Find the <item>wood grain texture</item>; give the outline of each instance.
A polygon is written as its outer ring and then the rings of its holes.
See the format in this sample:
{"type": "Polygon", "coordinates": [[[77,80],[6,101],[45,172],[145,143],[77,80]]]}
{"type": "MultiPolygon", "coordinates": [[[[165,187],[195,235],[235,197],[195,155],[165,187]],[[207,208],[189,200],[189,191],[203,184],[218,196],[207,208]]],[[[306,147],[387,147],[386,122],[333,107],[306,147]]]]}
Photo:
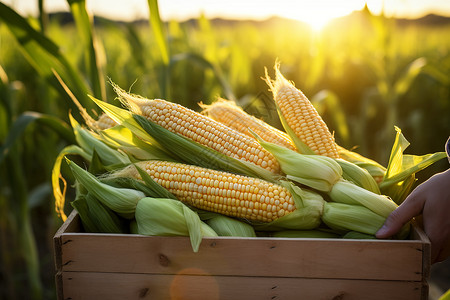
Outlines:
{"type": "Polygon", "coordinates": [[[259,300],[264,299],[270,300],[281,299],[335,299],[358,300],[362,299],[369,300],[374,299],[405,300],[422,299],[420,291],[422,287],[420,282],[407,282],[356,280],[291,278],[267,277],[209,276],[201,270],[194,271],[198,275],[162,275],[114,273],[68,272],[63,273],[64,293],[65,299],[167,299],[206,299],[210,300],[219,299],[255,299],[259,300]]]}

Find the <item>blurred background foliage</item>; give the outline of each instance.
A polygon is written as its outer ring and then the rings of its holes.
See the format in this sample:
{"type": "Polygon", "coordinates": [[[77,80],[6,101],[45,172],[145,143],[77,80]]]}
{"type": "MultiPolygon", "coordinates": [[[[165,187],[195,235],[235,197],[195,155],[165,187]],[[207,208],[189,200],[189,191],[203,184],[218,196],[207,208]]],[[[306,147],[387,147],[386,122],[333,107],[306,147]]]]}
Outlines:
{"type": "MultiPolygon", "coordinates": [[[[87,93],[110,102],[116,102],[108,77],[122,88],[149,98],[164,98],[199,111],[198,102],[209,103],[219,97],[235,100],[248,111],[281,128],[268,87],[262,79],[266,68],[273,77],[273,64],[279,60],[283,74],[309,97],[334,133],[338,143],[386,165],[395,135],[394,125],[400,127],[411,145],[406,152],[419,155],[442,151],[450,132],[450,20],[436,16],[419,20],[400,20],[373,15],[366,9],[336,20],[319,32],[298,21],[279,18],[257,21],[210,20],[201,15],[196,20],[160,22],[156,1],[149,0],[150,20],[126,23],[90,16],[86,11],[84,1],[69,1],[70,13],[46,15],[40,0],[40,14],[37,18],[21,16],[4,4],[0,4],[0,299],[54,299],[55,295],[52,237],[62,222],[55,213],[50,180],[53,163],[60,150],[73,142],[73,135],[68,124],[69,112],[82,121],[74,105],[55,77],[54,72],[58,73],[83,105],[95,116],[96,111],[87,97],[87,93]]],[[[447,163],[442,161],[417,175],[419,183],[447,167],[447,163]]]]}

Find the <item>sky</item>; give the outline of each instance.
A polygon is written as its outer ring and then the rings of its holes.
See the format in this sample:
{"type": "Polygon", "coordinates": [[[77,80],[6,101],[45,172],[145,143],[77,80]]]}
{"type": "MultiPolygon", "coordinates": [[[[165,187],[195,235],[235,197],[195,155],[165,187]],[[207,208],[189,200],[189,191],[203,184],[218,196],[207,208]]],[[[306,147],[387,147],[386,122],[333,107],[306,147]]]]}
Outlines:
{"type": "MultiPolygon", "coordinates": [[[[275,15],[303,21],[313,26],[321,26],[333,18],[347,15],[353,11],[362,9],[366,2],[372,13],[379,14],[384,6],[384,12],[388,16],[411,18],[419,17],[432,13],[450,16],[450,0],[348,0],[344,1],[330,0],[279,0],[275,1],[237,0],[216,1],[206,0],[159,0],[160,13],[163,20],[175,19],[182,20],[198,17],[202,12],[208,17],[219,17],[237,19],[264,19],[275,15]]],[[[149,14],[147,0],[86,0],[87,6],[91,14],[127,21],[139,18],[148,18],[149,14]]],[[[37,0],[0,0],[2,2],[12,7],[22,15],[37,15],[37,0]]],[[[68,11],[69,7],[66,0],[44,0],[45,9],[49,12],[60,11],[68,11]]]]}

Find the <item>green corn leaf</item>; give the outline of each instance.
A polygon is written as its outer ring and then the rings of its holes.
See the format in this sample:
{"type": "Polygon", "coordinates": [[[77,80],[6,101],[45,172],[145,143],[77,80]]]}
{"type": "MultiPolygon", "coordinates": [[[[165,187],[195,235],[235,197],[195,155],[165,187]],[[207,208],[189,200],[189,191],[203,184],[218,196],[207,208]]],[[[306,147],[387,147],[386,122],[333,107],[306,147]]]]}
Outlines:
{"type": "Polygon", "coordinates": [[[66,97],[66,93],[53,75],[53,68],[65,81],[69,83],[71,89],[82,102],[86,108],[93,108],[86,95],[89,94],[89,86],[84,82],[79,74],[74,70],[55,43],[40,32],[33,28],[26,19],[21,16],[8,6],[0,2],[0,19],[9,29],[20,44],[19,50],[21,50],[25,57],[41,77],[45,78],[63,97],[66,97]]]}
{"type": "Polygon", "coordinates": [[[182,61],[187,61],[194,64],[198,66],[204,70],[212,70],[213,73],[220,85],[226,98],[235,101],[236,97],[233,92],[232,88],[226,79],[223,73],[219,67],[212,63],[204,57],[196,53],[190,52],[184,52],[186,53],[181,53],[171,56],[170,61],[170,68],[172,68],[178,63],[182,61]]]}
{"type": "Polygon", "coordinates": [[[169,64],[169,57],[170,57],[168,44],[166,38],[164,30],[164,24],[160,17],[158,4],[158,0],[148,0],[149,9],[150,15],[150,24],[153,30],[153,33],[157,42],[158,47],[164,64],[167,65],[169,64]]]}
{"type": "Polygon", "coordinates": [[[12,125],[4,142],[0,148],[0,165],[5,157],[18,140],[22,137],[26,129],[33,124],[44,125],[49,128],[58,133],[64,139],[69,142],[75,142],[74,137],[71,131],[69,126],[64,122],[56,117],[36,112],[24,112],[18,117],[12,125]]]}
{"type": "Polygon", "coordinates": [[[159,83],[161,95],[162,98],[169,99],[170,97],[170,69],[169,65],[170,61],[170,51],[168,42],[166,37],[164,25],[160,17],[159,9],[157,0],[148,0],[149,12],[150,17],[149,19],[150,25],[153,31],[153,34],[159,49],[160,56],[162,60],[162,67],[158,73],[159,77],[159,83]]]}
{"type": "Polygon", "coordinates": [[[86,0],[67,0],[70,6],[71,13],[74,18],[78,33],[86,50],[85,54],[86,56],[88,69],[93,90],[95,96],[102,99],[106,99],[106,91],[105,82],[102,71],[105,64],[105,55],[100,50],[101,45],[99,39],[97,39],[94,33],[92,16],[91,18],[86,9],[86,0]]]}
{"type": "Polygon", "coordinates": [[[346,119],[346,115],[341,104],[337,95],[329,90],[322,90],[312,97],[311,102],[314,106],[319,114],[320,115],[324,115],[325,110],[324,106],[326,106],[328,111],[332,112],[333,122],[337,129],[338,134],[345,144],[349,142],[350,138],[350,131],[346,119]]]}
{"type": "Polygon", "coordinates": [[[410,63],[404,75],[395,83],[394,87],[395,95],[397,95],[397,97],[402,97],[410,88],[412,84],[417,77],[421,72],[424,67],[426,66],[427,62],[425,58],[424,57],[420,57],[416,59],[411,63],[410,63]]]}

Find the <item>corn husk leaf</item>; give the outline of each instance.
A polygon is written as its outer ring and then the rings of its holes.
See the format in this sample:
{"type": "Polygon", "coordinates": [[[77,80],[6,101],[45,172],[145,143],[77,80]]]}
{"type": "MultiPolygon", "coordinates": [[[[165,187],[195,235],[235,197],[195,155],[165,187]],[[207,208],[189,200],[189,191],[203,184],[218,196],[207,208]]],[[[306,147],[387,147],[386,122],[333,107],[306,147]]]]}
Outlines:
{"type": "Polygon", "coordinates": [[[70,203],[73,208],[77,211],[80,217],[82,225],[86,233],[87,232],[98,232],[96,224],[94,223],[89,214],[89,208],[87,204],[86,198],[83,196],[81,196],[71,202],[70,203]]]}
{"type": "MultiPolygon", "coordinates": [[[[380,185],[382,192],[386,191],[386,193],[403,195],[408,192],[411,187],[409,184],[401,185],[395,185],[405,180],[412,175],[422,170],[440,160],[447,157],[446,152],[438,152],[421,156],[402,154],[410,144],[403,135],[400,128],[395,127],[396,133],[396,137],[392,149],[386,173],[380,185]],[[405,193],[401,191],[405,189],[405,193]]],[[[392,198],[399,204],[401,199],[392,198]]]]}
{"type": "Polygon", "coordinates": [[[360,187],[349,181],[341,180],[334,185],[332,190],[328,194],[332,201],[340,203],[355,205],[359,205],[365,207],[369,209],[375,213],[385,218],[387,218],[391,212],[395,210],[399,206],[387,197],[386,196],[373,193],[361,187],[360,187]]]}
{"type": "Polygon", "coordinates": [[[103,164],[96,150],[94,149],[89,165],[88,172],[92,173],[90,174],[98,175],[102,174],[108,171],[103,164]]]}
{"type": "Polygon", "coordinates": [[[88,209],[89,210],[88,214],[92,222],[96,227],[96,231],[92,231],[90,232],[113,233],[121,233],[125,234],[129,232],[128,227],[128,222],[124,219],[120,217],[110,209],[103,204],[90,193],[88,193],[85,198],[87,203],[88,209]]]}
{"type": "Polygon", "coordinates": [[[339,154],[341,158],[358,166],[368,171],[372,177],[383,177],[386,172],[386,168],[377,162],[363,156],[358,153],[351,151],[340,146],[337,146],[339,154]]]}
{"type": "Polygon", "coordinates": [[[133,133],[129,129],[122,125],[118,125],[111,128],[106,129],[99,132],[100,135],[105,142],[118,149],[120,149],[137,160],[150,160],[154,159],[163,160],[167,161],[173,159],[162,151],[160,147],[151,144],[146,142],[139,138],[133,133]]]}
{"type": "Polygon", "coordinates": [[[99,178],[101,182],[114,187],[121,188],[125,188],[137,190],[142,192],[148,197],[160,197],[161,194],[157,193],[155,193],[155,190],[149,187],[144,183],[143,182],[133,178],[129,177],[104,176],[103,176],[99,178]]]}
{"type": "Polygon", "coordinates": [[[131,234],[139,234],[138,229],[138,227],[136,219],[134,219],[130,221],[129,228],[130,228],[129,230],[131,234]]]}
{"type": "Polygon", "coordinates": [[[136,220],[139,234],[154,236],[189,236],[194,253],[198,251],[201,241],[204,236],[211,237],[217,236],[214,230],[205,223],[201,221],[197,214],[181,202],[176,200],[163,198],[147,198],[140,199],[136,209],[136,220]]]}
{"type": "Polygon", "coordinates": [[[383,188],[383,193],[387,195],[394,200],[399,205],[404,201],[411,191],[417,179],[414,174],[412,174],[403,181],[394,184],[383,188]]]}
{"type": "Polygon", "coordinates": [[[326,156],[301,154],[297,152],[273,143],[263,141],[261,138],[257,137],[258,142],[267,150],[275,156],[280,165],[281,169],[286,175],[287,178],[294,181],[320,191],[330,191],[332,187],[342,176],[342,169],[336,161],[326,156]]]}
{"type": "Polygon", "coordinates": [[[64,179],[61,175],[61,163],[63,158],[67,155],[78,155],[82,157],[87,160],[91,159],[90,158],[89,154],[80,147],[75,145],[70,145],[61,150],[56,159],[52,169],[52,183],[53,193],[55,200],[55,210],[64,222],[68,218],[64,211],[65,201],[66,184],[64,179]],[[60,178],[63,181],[64,187],[62,191],[61,190],[60,181],[59,183],[60,178]]]}
{"type": "Polygon", "coordinates": [[[108,166],[110,165],[115,166],[121,166],[128,165],[130,162],[128,156],[123,153],[111,148],[103,142],[102,142],[100,137],[95,133],[85,129],[69,114],[70,121],[73,128],[76,140],[79,146],[92,156],[95,148],[101,160],[103,165],[108,166]]]}
{"type": "Polygon", "coordinates": [[[117,188],[110,186],[101,182],[92,174],[86,171],[68,159],[66,159],[77,181],[93,195],[105,205],[122,216],[130,219],[133,217],[137,203],[140,199],[145,197],[144,193],[133,189],[117,188]]]}
{"type": "Polygon", "coordinates": [[[375,239],[377,238],[373,235],[371,235],[355,231],[350,231],[341,237],[344,239],[375,239]]]}
{"type": "Polygon", "coordinates": [[[340,231],[344,229],[350,231],[355,231],[371,235],[374,235],[382,226],[384,224],[385,218],[360,205],[353,205],[341,203],[327,202],[324,205],[322,220],[326,225],[333,229],[340,231]]]}
{"type": "Polygon", "coordinates": [[[155,140],[134,120],[133,115],[130,111],[120,108],[116,106],[103,101],[97,99],[91,96],[89,96],[105,113],[117,123],[122,125],[130,130],[131,132],[144,141],[158,147],[160,144],[155,140]]]}
{"type": "Polygon", "coordinates": [[[246,237],[256,237],[255,231],[251,225],[247,223],[225,216],[221,215],[217,215],[217,216],[210,218],[206,223],[220,236],[246,237]]]}
{"type": "Polygon", "coordinates": [[[380,190],[377,183],[370,173],[366,170],[350,162],[346,161],[342,159],[336,159],[343,171],[343,179],[350,181],[359,186],[376,194],[380,194],[380,190]]]}

